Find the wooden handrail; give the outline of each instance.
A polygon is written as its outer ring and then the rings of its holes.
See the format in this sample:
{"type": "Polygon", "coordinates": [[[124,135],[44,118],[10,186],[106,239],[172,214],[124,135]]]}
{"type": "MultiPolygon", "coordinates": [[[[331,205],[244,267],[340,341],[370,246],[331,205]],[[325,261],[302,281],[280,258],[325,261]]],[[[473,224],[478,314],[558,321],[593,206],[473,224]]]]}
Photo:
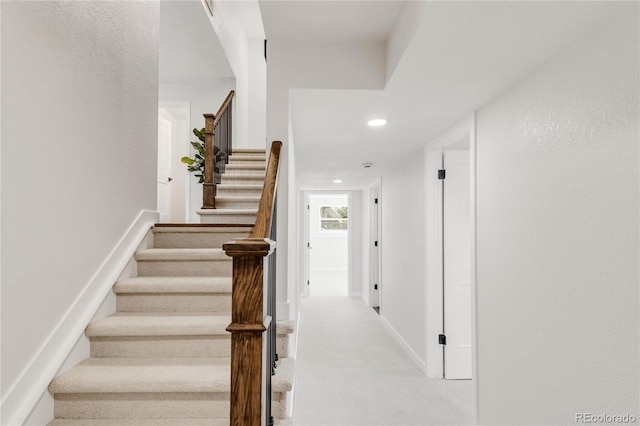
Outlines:
{"type": "Polygon", "coordinates": [[[251,234],[252,238],[270,238],[271,222],[276,191],[280,154],[282,142],[278,141],[274,141],[271,146],[269,158],[267,166],[264,184],[257,215],[256,222],[251,234]]]}
{"type": "Polygon", "coordinates": [[[216,117],[213,124],[215,126],[218,122],[225,111],[229,106],[235,94],[235,90],[231,90],[216,113],[215,116],[216,117]]]}
{"type": "MultiPolygon", "coordinates": [[[[231,111],[230,106],[235,93],[232,89],[225,99],[215,115],[210,113],[203,114],[205,121],[205,163],[203,189],[203,209],[215,209],[216,184],[215,181],[215,165],[216,167],[215,153],[216,141],[215,130],[218,126],[222,117],[230,117],[231,111]]],[[[231,136],[231,124],[229,120],[227,124],[229,128],[227,130],[229,139],[231,136]]]]}
{"type": "Polygon", "coordinates": [[[271,383],[270,378],[274,364],[263,365],[263,354],[264,332],[268,331],[268,362],[275,358],[275,265],[275,253],[276,243],[270,239],[272,225],[276,228],[273,220],[280,154],[282,143],[276,140],[271,146],[264,184],[255,225],[249,238],[228,242],[222,246],[227,255],[233,257],[232,300],[232,323],[226,328],[231,334],[230,424],[234,426],[261,426],[263,415],[269,425],[270,413],[271,383]],[[263,399],[267,405],[263,408],[263,399]]]}

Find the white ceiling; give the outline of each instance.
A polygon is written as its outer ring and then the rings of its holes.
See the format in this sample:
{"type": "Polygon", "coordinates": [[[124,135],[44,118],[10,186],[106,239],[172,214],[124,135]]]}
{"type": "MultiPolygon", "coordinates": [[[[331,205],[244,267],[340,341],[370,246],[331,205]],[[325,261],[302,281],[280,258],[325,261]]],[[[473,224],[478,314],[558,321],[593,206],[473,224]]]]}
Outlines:
{"type": "MultiPolygon", "coordinates": [[[[339,188],[352,189],[368,185],[390,167],[394,167],[408,155],[421,155],[422,146],[486,103],[550,58],[560,49],[583,36],[596,25],[624,9],[623,2],[462,1],[436,1],[429,4],[412,39],[384,90],[291,90],[291,107],[299,182],[304,189],[340,189],[330,181],[338,177],[346,181],[339,188]],[[365,125],[368,118],[381,115],[390,121],[384,128],[372,128],[365,125]],[[375,163],[373,168],[364,170],[360,164],[370,161],[375,163]]],[[[271,1],[261,3],[265,32],[270,41],[330,43],[386,40],[395,25],[404,25],[396,21],[403,2],[271,1]]]]}
{"type": "Polygon", "coordinates": [[[389,37],[399,11],[402,5],[401,1],[303,1],[262,0],[260,5],[267,38],[271,41],[293,41],[307,43],[357,42],[362,41],[384,41],[389,37]]]}
{"type": "Polygon", "coordinates": [[[160,4],[159,55],[159,79],[161,83],[177,83],[210,84],[217,79],[234,78],[233,73],[201,1],[163,0],[160,4]]]}

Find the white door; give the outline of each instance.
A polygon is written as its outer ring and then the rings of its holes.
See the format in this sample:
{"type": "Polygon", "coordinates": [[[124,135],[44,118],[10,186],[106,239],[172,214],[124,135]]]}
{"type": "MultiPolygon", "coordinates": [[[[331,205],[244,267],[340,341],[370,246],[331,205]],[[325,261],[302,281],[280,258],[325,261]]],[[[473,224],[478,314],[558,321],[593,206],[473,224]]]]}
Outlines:
{"type": "Polygon", "coordinates": [[[301,290],[302,297],[308,297],[310,288],[310,250],[312,249],[310,241],[310,198],[309,194],[305,192],[304,195],[304,221],[303,225],[305,238],[304,239],[304,260],[303,258],[304,266],[303,287],[301,290]]]}
{"type": "Polygon", "coordinates": [[[371,294],[371,306],[374,308],[380,308],[380,289],[381,285],[380,278],[380,255],[379,216],[380,208],[379,187],[376,186],[370,190],[371,201],[370,199],[371,207],[371,257],[370,262],[371,268],[370,272],[371,280],[371,284],[370,288],[371,294]]]}
{"type": "Polygon", "coordinates": [[[170,222],[171,218],[171,179],[170,175],[171,169],[171,158],[172,126],[172,122],[163,117],[158,116],[158,146],[157,159],[158,163],[157,170],[157,208],[160,215],[160,222],[170,222]]]}
{"type": "Polygon", "coordinates": [[[471,321],[471,247],[470,172],[468,151],[443,151],[443,160],[445,175],[443,181],[443,231],[444,279],[443,285],[444,333],[446,340],[444,347],[444,375],[446,379],[470,379],[472,374],[471,321]]]}

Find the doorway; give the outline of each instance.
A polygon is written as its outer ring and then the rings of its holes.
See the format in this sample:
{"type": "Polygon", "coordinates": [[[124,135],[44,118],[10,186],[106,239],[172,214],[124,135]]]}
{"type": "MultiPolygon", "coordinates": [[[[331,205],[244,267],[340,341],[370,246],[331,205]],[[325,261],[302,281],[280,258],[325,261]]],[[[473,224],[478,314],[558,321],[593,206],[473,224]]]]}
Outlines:
{"type": "Polygon", "coordinates": [[[470,379],[474,378],[475,336],[475,196],[474,185],[475,119],[472,115],[429,145],[425,152],[426,230],[426,302],[427,306],[426,327],[427,375],[434,378],[457,379],[470,379]]]}
{"type": "Polygon", "coordinates": [[[381,287],[381,250],[380,213],[381,211],[380,184],[370,187],[369,192],[369,202],[370,210],[369,215],[370,219],[369,240],[370,241],[369,260],[370,269],[369,274],[369,305],[380,315],[381,287]]]}
{"type": "Polygon", "coordinates": [[[310,194],[307,210],[309,221],[307,245],[309,260],[309,276],[307,284],[307,295],[313,297],[347,297],[349,285],[349,198],[348,194],[310,194]]]}
{"type": "Polygon", "coordinates": [[[157,161],[157,209],[159,213],[160,222],[167,223],[171,221],[171,202],[172,196],[171,191],[172,187],[171,182],[173,179],[171,176],[171,149],[175,124],[169,115],[159,111],[158,122],[158,138],[157,161]]]}
{"type": "Polygon", "coordinates": [[[189,103],[171,102],[173,103],[162,103],[158,110],[158,139],[157,162],[157,209],[160,215],[160,221],[166,223],[182,223],[187,221],[189,217],[189,173],[180,159],[189,155],[190,139],[189,127],[190,113],[189,103]]]}

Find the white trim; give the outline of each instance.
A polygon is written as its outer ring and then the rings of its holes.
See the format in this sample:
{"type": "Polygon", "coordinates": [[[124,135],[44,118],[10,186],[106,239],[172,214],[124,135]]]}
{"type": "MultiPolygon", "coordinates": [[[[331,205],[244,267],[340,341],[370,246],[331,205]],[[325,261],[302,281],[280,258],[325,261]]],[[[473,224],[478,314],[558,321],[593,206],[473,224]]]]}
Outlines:
{"type": "Polygon", "coordinates": [[[470,257],[471,263],[471,290],[472,350],[472,379],[474,382],[472,404],[472,424],[478,424],[478,397],[479,393],[478,382],[478,365],[477,312],[478,308],[477,293],[477,177],[477,118],[475,110],[471,117],[471,123],[469,123],[470,141],[470,174],[471,182],[470,186],[471,220],[471,253],[470,257]]]}
{"type": "MultiPolygon", "coordinates": [[[[330,197],[334,195],[347,197],[347,204],[350,216],[352,216],[353,208],[353,199],[354,193],[361,192],[357,190],[303,190],[301,200],[303,200],[302,209],[304,216],[303,232],[301,234],[299,240],[301,248],[306,251],[304,254],[304,270],[301,275],[302,281],[301,297],[305,298],[309,296],[309,286],[305,285],[310,276],[311,271],[309,258],[310,254],[307,248],[307,244],[310,240],[311,226],[309,215],[310,215],[309,209],[305,207],[310,205],[310,199],[312,195],[321,196],[325,195],[330,197]]],[[[353,292],[354,278],[356,273],[353,262],[356,242],[354,233],[350,228],[347,231],[348,256],[347,267],[348,276],[347,283],[347,293],[351,298],[351,295],[361,295],[361,292],[353,292]]],[[[326,234],[322,237],[343,237],[343,234],[337,235],[326,234]]],[[[314,269],[314,271],[337,270],[333,268],[324,268],[322,269],[314,269]]],[[[360,207],[362,209],[362,200],[360,207]]]]}
{"type": "Polygon", "coordinates": [[[381,230],[382,222],[382,202],[381,179],[369,186],[365,195],[367,196],[366,204],[368,208],[367,238],[367,244],[365,248],[367,266],[368,270],[367,282],[363,284],[363,290],[365,285],[367,286],[366,301],[367,305],[373,307],[380,307],[382,288],[382,234],[381,230]],[[376,233],[378,244],[377,275],[377,283],[373,281],[376,274],[375,267],[376,266],[374,244],[376,240],[376,233]],[[376,304],[375,297],[375,285],[378,284],[378,299],[376,304]],[[374,221],[374,217],[377,213],[377,230],[374,221]],[[378,204],[372,199],[378,197],[378,204]]]}
{"type": "MultiPolygon", "coordinates": [[[[178,122],[185,121],[184,135],[176,135],[183,143],[183,147],[185,155],[192,155],[192,148],[190,143],[192,134],[191,123],[191,103],[188,101],[160,101],[157,108],[172,109],[183,109],[186,117],[177,119],[178,122]]],[[[191,178],[191,174],[184,165],[182,171],[185,181],[182,188],[185,197],[183,209],[184,211],[185,222],[191,222],[191,185],[196,183],[191,178]]]]}
{"type": "Polygon", "coordinates": [[[127,230],[75,300],[18,377],[3,396],[1,407],[3,417],[1,423],[15,425],[23,424],[62,365],[82,335],[86,326],[100,307],[106,296],[133,255],[136,249],[158,218],[158,212],[142,210],[127,230]]]}
{"type": "Polygon", "coordinates": [[[422,372],[426,374],[426,364],[413,350],[408,344],[395,329],[386,319],[381,313],[380,318],[385,327],[387,328],[395,339],[405,351],[415,364],[419,367],[422,372]]]}

